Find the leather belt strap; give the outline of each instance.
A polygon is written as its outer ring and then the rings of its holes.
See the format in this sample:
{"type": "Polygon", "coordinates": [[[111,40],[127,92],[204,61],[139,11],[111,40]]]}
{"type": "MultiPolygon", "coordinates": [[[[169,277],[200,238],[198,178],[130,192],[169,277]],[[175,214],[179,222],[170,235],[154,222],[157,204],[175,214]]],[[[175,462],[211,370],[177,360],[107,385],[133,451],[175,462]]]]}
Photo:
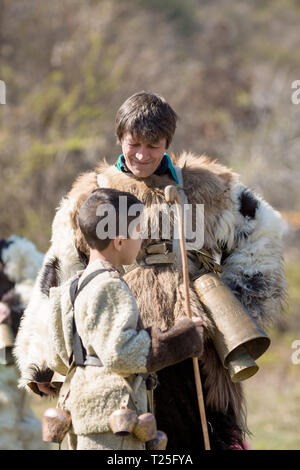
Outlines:
{"type": "Polygon", "coordinates": [[[177,260],[176,253],[172,253],[172,242],[162,242],[160,243],[154,243],[146,247],[146,256],[142,258],[130,265],[123,265],[123,270],[124,270],[123,274],[129,272],[134,269],[138,267],[151,267],[155,265],[168,264],[176,264],[177,260]]]}
{"type": "Polygon", "coordinates": [[[146,247],[146,252],[148,255],[155,254],[166,254],[172,252],[172,242],[170,241],[165,241],[167,242],[154,243],[146,247]]]}
{"type": "Polygon", "coordinates": [[[168,253],[166,254],[155,254],[144,257],[143,261],[144,265],[149,266],[151,266],[157,264],[172,264],[176,263],[177,257],[176,258],[176,253],[168,253]]]}
{"type": "Polygon", "coordinates": [[[92,366],[103,367],[103,363],[102,362],[97,356],[87,355],[85,360],[83,364],[85,366],[92,366]]]}
{"type": "Polygon", "coordinates": [[[70,297],[73,309],[73,350],[71,355],[69,359],[69,364],[71,364],[74,357],[74,362],[75,366],[94,365],[100,365],[96,363],[96,358],[103,365],[100,359],[96,357],[87,355],[86,350],[83,345],[82,340],[78,333],[76,325],[75,316],[75,311],[74,307],[75,301],[78,295],[85,286],[93,279],[99,274],[105,272],[114,270],[101,269],[93,272],[84,278],[80,286],[78,287],[80,277],[75,278],[72,282],[70,286],[70,297]],[[88,361],[88,363],[85,362],[88,361]]]}
{"type": "Polygon", "coordinates": [[[217,274],[219,273],[219,274],[223,273],[223,269],[221,265],[215,261],[215,259],[210,255],[206,252],[202,250],[195,250],[194,252],[198,260],[202,265],[204,269],[205,269],[209,272],[213,272],[217,274]]]}

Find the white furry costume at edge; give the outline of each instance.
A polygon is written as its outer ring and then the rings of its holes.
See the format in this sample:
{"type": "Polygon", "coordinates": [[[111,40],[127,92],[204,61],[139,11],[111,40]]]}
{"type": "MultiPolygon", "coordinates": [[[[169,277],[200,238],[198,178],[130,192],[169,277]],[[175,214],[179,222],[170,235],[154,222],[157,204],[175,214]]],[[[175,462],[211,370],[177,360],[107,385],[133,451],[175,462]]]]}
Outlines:
{"type": "MultiPolygon", "coordinates": [[[[18,388],[19,373],[15,363],[4,364],[0,362],[0,450],[44,450],[50,447],[42,441],[41,426],[41,422],[35,416],[30,406],[28,394],[23,390],[18,388]]],[[[26,239],[17,235],[13,235],[6,240],[2,240],[1,261],[2,270],[1,275],[1,282],[6,282],[10,293],[9,299],[17,298],[19,303],[16,307],[21,311],[27,306],[37,274],[43,262],[44,255],[38,252],[33,243],[26,239]]],[[[8,296],[6,291],[6,295],[1,295],[0,303],[4,306],[10,307],[8,296]]]]}

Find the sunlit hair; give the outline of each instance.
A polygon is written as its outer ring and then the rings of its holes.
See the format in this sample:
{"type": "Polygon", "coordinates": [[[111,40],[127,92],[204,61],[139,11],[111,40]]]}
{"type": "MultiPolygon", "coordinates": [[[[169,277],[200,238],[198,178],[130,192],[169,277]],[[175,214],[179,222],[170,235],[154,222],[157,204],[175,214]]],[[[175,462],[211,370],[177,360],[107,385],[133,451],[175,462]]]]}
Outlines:
{"type": "Polygon", "coordinates": [[[136,219],[136,215],[133,216],[128,214],[129,209],[134,205],[138,204],[142,209],[143,207],[141,201],[131,193],[109,188],[98,188],[92,192],[86,201],[84,202],[79,211],[78,220],[79,226],[84,237],[89,247],[102,251],[108,246],[112,239],[117,236],[121,236],[125,238],[129,238],[129,234],[128,230],[131,222],[136,219]],[[114,237],[109,236],[106,232],[99,234],[99,224],[104,215],[101,216],[101,207],[107,207],[111,208],[116,216],[113,221],[114,225],[114,237]],[[127,211],[124,212],[124,208],[122,205],[122,198],[124,202],[124,198],[126,198],[126,203],[127,211]],[[125,227],[125,233],[122,232],[124,225],[125,227]],[[124,223],[120,223],[121,218],[124,223]]]}
{"type": "Polygon", "coordinates": [[[143,91],[133,95],[126,100],[119,109],[116,116],[116,135],[120,143],[125,133],[130,132],[134,138],[151,143],[156,143],[161,139],[166,138],[166,148],[168,148],[173,138],[176,128],[177,116],[175,112],[163,97],[153,93],[148,93],[143,91]]]}

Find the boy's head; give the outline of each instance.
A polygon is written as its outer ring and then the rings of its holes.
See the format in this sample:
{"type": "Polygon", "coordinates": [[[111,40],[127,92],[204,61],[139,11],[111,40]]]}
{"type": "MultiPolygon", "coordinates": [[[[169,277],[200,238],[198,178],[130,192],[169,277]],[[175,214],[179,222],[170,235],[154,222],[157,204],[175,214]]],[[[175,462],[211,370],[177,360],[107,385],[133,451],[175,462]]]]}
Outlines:
{"type": "Polygon", "coordinates": [[[84,237],[88,245],[92,250],[96,250],[101,253],[108,248],[115,249],[121,253],[121,264],[131,264],[135,258],[141,246],[141,240],[139,236],[140,221],[143,210],[143,203],[131,193],[109,188],[100,188],[93,191],[80,208],[78,218],[79,226],[84,237]]]}
{"type": "Polygon", "coordinates": [[[121,145],[125,160],[127,166],[134,175],[141,178],[149,176],[157,169],[164,155],[165,150],[169,147],[176,129],[177,116],[175,112],[162,96],[161,97],[156,94],[142,91],[133,95],[127,99],[119,109],[116,116],[116,134],[121,145]]]}

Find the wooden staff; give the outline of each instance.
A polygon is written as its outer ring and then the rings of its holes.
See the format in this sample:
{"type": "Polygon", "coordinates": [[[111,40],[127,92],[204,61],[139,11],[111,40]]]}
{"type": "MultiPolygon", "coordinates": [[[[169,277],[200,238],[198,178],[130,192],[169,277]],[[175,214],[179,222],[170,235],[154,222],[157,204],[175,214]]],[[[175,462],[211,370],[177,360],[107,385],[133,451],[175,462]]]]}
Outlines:
{"type": "MultiPolygon", "coordinates": [[[[186,251],[185,247],[184,228],[182,212],[181,201],[176,186],[170,185],[165,188],[165,197],[167,202],[176,203],[179,226],[179,234],[182,263],[183,280],[185,296],[185,301],[186,313],[189,318],[192,318],[190,306],[189,287],[189,282],[186,251]]],[[[203,433],[205,450],[210,450],[210,444],[207,424],[203,394],[199,367],[198,358],[192,357],[193,362],[194,372],[197,394],[198,403],[200,414],[203,433]]]]}

